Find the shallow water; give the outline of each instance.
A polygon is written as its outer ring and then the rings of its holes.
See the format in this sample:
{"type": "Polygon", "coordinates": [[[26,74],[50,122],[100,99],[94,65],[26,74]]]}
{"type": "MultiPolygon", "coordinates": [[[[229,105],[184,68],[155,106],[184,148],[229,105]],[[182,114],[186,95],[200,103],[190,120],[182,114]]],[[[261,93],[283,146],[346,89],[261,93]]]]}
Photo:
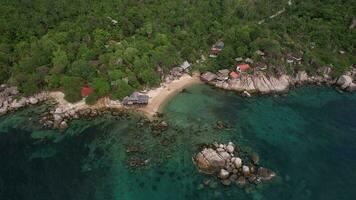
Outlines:
{"type": "MultiPolygon", "coordinates": [[[[132,114],[129,119],[107,115],[91,120],[79,120],[72,122],[70,128],[62,133],[57,131],[41,129],[37,122],[38,114],[44,110],[45,106],[31,107],[0,119],[0,200],[85,199],[91,200],[122,199],[296,199],[356,199],[356,169],[356,94],[340,93],[325,87],[306,87],[293,90],[287,95],[278,97],[268,96],[255,97],[246,99],[233,93],[212,89],[205,85],[196,85],[173,98],[164,109],[164,119],[171,125],[168,130],[160,134],[152,131],[145,125],[141,128],[142,117],[132,114]],[[259,152],[262,165],[275,170],[279,177],[271,182],[263,184],[252,190],[245,191],[234,186],[226,187],[219,184],[212,184],[203,188],[199,186],[207,176],[198,173],[192,162],[192,156],[203,145],[214,141],[225,142],[231,141],[249,152],[259,152]],[[231,128],[223,130],[214,130],[214,124],[220,120],[230,124],[231,128]],[[146,160],[147,165],[137,168],[129,166],[131,161],[137,159],[146,160]],[[126,152],[127,145],[139,146],[139,152],[126,152]]],[[[218,183],[213,178],[212,183],[218,183]]]]}

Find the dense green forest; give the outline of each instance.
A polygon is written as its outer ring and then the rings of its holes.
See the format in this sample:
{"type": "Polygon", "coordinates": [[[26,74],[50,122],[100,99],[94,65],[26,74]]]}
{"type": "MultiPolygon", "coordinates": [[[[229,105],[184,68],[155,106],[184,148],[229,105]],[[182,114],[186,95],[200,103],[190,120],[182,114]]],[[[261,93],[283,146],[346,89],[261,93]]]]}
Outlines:
{"type": "Polygon", "coordinates": [[[42,89],[60,89],[65,92],[67,100],[73,102],[81,99],[80,88],[85,85],[89,85],[95,90],[88,98],[88,102],[94,102],[99,96],[110,95],[115,99],[120,99],[135,90],[159,84],[160,77],[156,70],[157,66],[162,67],[166,72],[186,59],[193,63],[203,55],[207,56],[211,45],[220,40],[225,41],[225,47],[217,59],[211,59],[195,68],[201,70],[215,70],[232,66],[236,57],[250,57],[257,61],[261,59],[255,52],[261,50],[267,53],[267,60],[263,61],[288,74],[296,70],[304,69],[311,73],[324,66],[331,66],[336,76],[355,63],[355,46],[356,36],[355,29],[348,28],[356,14],[356,1],[344,0],[293,0],[288,5],[288,0],[170,0],[22,0],[2,0],[0,7],[0,83],[7,83],[18,86],[26,96],[42,89]],[[303,64],[287,68],[282,57],[290,52],[298,52],[303,51],[303,64]],[[267,17],[284,8],[287,10],[282,14],[272,19],[267,17]],[[265,18],[265,22],[261,24],[257,23],[265,18]]]}

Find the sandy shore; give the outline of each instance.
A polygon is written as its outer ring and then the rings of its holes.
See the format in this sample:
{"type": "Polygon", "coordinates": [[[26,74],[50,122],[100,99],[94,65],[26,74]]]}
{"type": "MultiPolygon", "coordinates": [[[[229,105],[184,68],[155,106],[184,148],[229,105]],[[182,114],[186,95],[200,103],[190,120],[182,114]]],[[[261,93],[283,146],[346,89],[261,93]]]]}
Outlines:
{"type": "Polygon", "coordinates": [[[64,93],[59,91],[49,92],[49,96],[56,101],[57,101],[60,112],[64,113],[68,111],[77,111],[90,108],[92,109],[111,108],[121,110],[125,108],[131,110],[141,112],[150,117],[154,116],[163,106],[169,99],[170,97],[179,92],[190,85],[195,84],[201,83],[199,76],[199,74],[195,74],[192,76],[185,74],[182,77],[169,83],[154,89],[150,90],[146,93],[149,97],[149,101],[147,105],[143,107],[127,107],[123,105],[118,101],[112,100],[106,97],[99,99],[97,103],[93,105],[86,104],[84,100],[75,103],[71,103],[67,102],[64,98],[64,93]]]}
{"type": "Polygon", "coordinates": [[[199,76],[199,74],[193,74],[193,76],[187,75],[189,74],[184,74],[183,76],[178,79],[173,81],[165,86],[162,86],[148,92],[147,94],[149,97],[149,104],[136,110],[143,112],[149,116],[150,117],[154,116],[165,104],[173,95],[181,91],[185,88],[193,84],[196,84],[201,83],[199,76]]]}

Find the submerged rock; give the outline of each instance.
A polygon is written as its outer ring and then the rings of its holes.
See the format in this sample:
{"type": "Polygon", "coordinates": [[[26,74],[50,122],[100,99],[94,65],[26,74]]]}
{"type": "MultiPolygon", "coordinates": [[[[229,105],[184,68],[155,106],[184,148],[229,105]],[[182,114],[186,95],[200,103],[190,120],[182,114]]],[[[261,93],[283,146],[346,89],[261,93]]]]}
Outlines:
{"type": "Polygon", "coordinates": [[[267,181],[272,179],[276,177],[276,176],[275,172],[272,171],[266,168],[262,167],[260,167],[257,172],[258,177],[260,177],[263,181],[267,181]]]}
{"type": "Polygon", "coordinates": [[[252,154],[251,159],[253,162],[253,164],[258,165],[260,160],[259,155],[255,152],[253,153],[252,154]]]}
{"type": "Polygon", "coordinates": [[[231,185],[232,181],[231,183],[231,180],[227,179],[225,179],[221,180],[221,182],[222,184],[227,186],[231,185]]]}
{"type": "Polygon", "coordinates": [[[246,178],[242,176],[240,176],[236,182],[237,186],[242,187],[244,187],[247,183],[246,178]]]}

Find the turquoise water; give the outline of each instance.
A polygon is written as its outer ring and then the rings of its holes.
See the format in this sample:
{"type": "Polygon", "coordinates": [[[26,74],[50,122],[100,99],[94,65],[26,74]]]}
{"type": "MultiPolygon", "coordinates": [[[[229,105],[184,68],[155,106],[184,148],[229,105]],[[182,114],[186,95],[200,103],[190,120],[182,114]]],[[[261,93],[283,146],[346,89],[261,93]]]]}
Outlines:
{"type": "Polygon", "coordinates": [[[0,118],[0,200],[48,200],[77,199],[81,200],[134,199],[279,199],[356,199],[356,94],[340,93],[326,87],[310,87],[298,88],[283,96],[263,96],[243,99],[234,93],[215,90],[205,85],[196,85],[172,99],[165,108],[163,118],[170,124],[169,130],[162,132],[152,131],[141,116],[133,114],[126,116],[115,116],[107,115],[90,120],[81,120],[73,121],[69,129],[64,132],[42,129],[37,122],[40,113],[45,110],[45,105],[28,108],[5,117],[0,118]],[[260,185],[252,190],[245,190],[232,186],[223,186],[211,177],[198,173],[192,162],[192,155],[204,145],[213,141],[226,142],[231,141],[247,151],[259,153],[262,165],[275,170],[279,176],[274,181],[260,185]],[[228,124],[230,128],[223,130],[218,130],[213,127],[220,120],[228,124]],[[205,178],[210,178],[213,183],[202,188],[201,184],[205,178]],[[136,146],[136,152],[126,152],[128,146],[136,146]],[[138,160],[142,164],[138,167],[129,165],[138,160]]]}

